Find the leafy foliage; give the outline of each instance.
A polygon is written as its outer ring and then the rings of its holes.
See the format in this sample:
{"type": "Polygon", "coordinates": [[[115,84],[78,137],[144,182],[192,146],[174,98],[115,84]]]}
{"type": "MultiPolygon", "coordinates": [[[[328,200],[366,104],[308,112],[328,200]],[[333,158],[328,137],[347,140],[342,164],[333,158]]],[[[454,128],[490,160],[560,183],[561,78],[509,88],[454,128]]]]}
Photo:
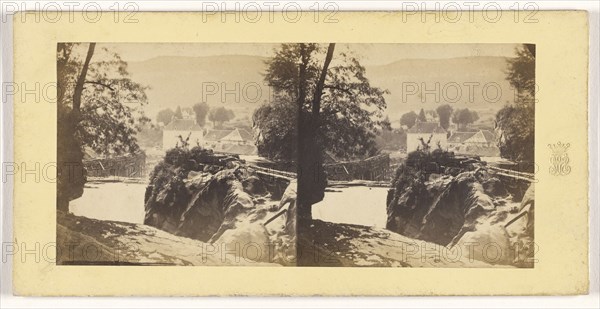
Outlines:
{"type": "Polygon", "coordinates": [[[413,127],[415,124],[418,118],[418,116],[414,111],[410,111],[410,112],[403,114],[400,119],[400,124],[404,126],[407,126],[409,129],[413,127]]]}
{"type": "MultiPolygon", "coordinates": [[[[89,147],[98,153],[108,155],[117,155],[138,150],[136,135],[142,129],[143,125],[151,120],[144,115],[141,107],[147,103],[147,98],[145,92],[147,88],[131,80],[127,71],[127,64],[118,55],[104,48],[96,52],[85,77],[85,87],[83,91],[76,132],[76,137],[81,143],[81,147],[89,147]]],[[[58,47],[57,69],[59,86],[59,121],[72,111],[75,83],[82,66],[81,55],[86,46],[75,43],[60,43],[58,47]]],[[[60,139],[72,139],[72,136],[65,136],[60,139]]]]}
{"type": "Polygon", "coordinates": [[[192,107],[195,114],[196,120],[196,122],[199,126],[204,127],[206,123],[206,118],[210,108],[209,107],[207,103],[203,102],[202,103],[198,103],[196,104],[192,107]]]}
{"type": "Polygon", "coordinates": [[[498,128],[501,133],[498,146],[499,146],[501,156],[515,161],[534,162],[534,152],[535,130],[534,123],[535,119],[533,106],[511,105],[503,108],[496,114],[496,121],[498,128]]]}
{"type": "Polygon", "coordinates": [[[109,155],[118,155],[128,152],[133,153],[139,149],[135,134],[140,131],[143,125],[150,121],[143,113],[141,106],[147,103],[146,88],[134,82],[128,77],[127,64],[117,55],[104,48],[97,52],[95,43],[84,44],[78,43],[58,43],[57,48],[57,80],[58,84],[57,103],[57,208],[67,212],[69,201],[82,195],[86,177],[83,161],[84,148],[88,147],[100,154],[109,155]]]}
{"type": "Polygon", "coordinates": [[[427,118],[425,112],[423,108],[421,108],[421,109],[418,116],[418,120],[421,122],[426,122],[427,120],[427,118]]]}
{"type": "Polygon", "coordinates": [[[439,106],[436,110],[436,111],[439,117],[440,126],[446,130],[448,130],[450,123],[450,118],[453,112],[453,108],[448,104],[446,104],[439,106]]]}
{"type": "Polygon", "coordinates": [[[515,104],[506,106],[499,111],[496,116],[496,129],[499,134],[498,146],[502,157],[517,161],[534,162],[535,122],[535,55],[531,52],[536,48],[525,45],[516,50],[516,57],[507,61],[508,70],[506,78],[517,91],[517,95],[515,104]]]}
{"type": "Polygon", "coordinates": [[[387,128],[383,128],[380,134],[377,139],[378,147],[382,149],[394,150],[397,151],[402,149],[406,150],[406,132],[402,128],[398,129],[387,128]]]}
{"type": "Polygon", "coordinates": [[[357,58],[347,51],[336,52],[326,74],[322,93],[315,93],[325,58],[326,48],[318,44],[283,44],[275,52],[274,57],[267,61],[268,68],[265,74],[265,80],[274,91],[274,99],[257,110],[254,115],[254,124],[259,132],[258,149],[260,155],[275,159],[292,160],[295,153],[294,146],[298,137],[298,113],[305,115],[304,119],[310,119],[313,97],[321,94],[319,108],[319,130],[316,134],[318,142],[323,146],[323,150],[343,158],[368,156],[377,152],[375,137],[382,125],[383,111],[387,106],[383,96],[388,91],[371,86],[366,76],[366,71],[357,58]]]}
{"type": "Polygon", "coordinates": [[[476,111],[472,111],[467,108],[463,109],[458,109],[453,113],[452,117],[452,121],[457,125],[459,129],[466,129],[468,125],[473,123],[479,119],[479,115],[476,111]]]}
{"type": "Polygon", "coordinates": [[[167,108],[158,112],[156,119],[157,123],[161,123],[161,121],[164,125],[168,125],[171,121],[172,119],[175,114],[173,110],[169,108],[167,108]]]}
{"type": "Polygon", "coordinates": [[[180,106],[177,106],[177,107],[174,113],[174,117],[178,119],[183,119],[183,116],[182,111],[180,106]]]}
{"type": "Polygon", "coordinates": [[[233,110],[227,109],[224,107],[219,107],[215,109],[211,109],[208,114],[208,119],[213,122],[213,123],[215,127],[219,127],[223,125],[224,123],[229,121],[235,118],[235,114],[234,114],[233,110]]]}
{"type": "Polygon", "coordinates": [[[258,153],[276,161],[290,161],[297,156],[297,149],[296,145],[297,137],[297,129],[294,127],[298,120],[297,110],[292,104],[272,102],[271,104],[265,104],[261,106],[254,112],[253,119],[255,126],[260,124],[260,129],[257,138],[257,145],[258,153]]]}
{"type": "MultiPolygon", "coordinates": [[[[534,103],[536,89],[535,78],[535,55],[530,51],[530,46],[525,45],[515,50],[516,57],[507,59],[507,63],[508,69],[506,73],[506,78],[517,92],[517,102],[525,104],[534,103]]],[[[535,50],[535,44],[532,49],[535,50]]]]}

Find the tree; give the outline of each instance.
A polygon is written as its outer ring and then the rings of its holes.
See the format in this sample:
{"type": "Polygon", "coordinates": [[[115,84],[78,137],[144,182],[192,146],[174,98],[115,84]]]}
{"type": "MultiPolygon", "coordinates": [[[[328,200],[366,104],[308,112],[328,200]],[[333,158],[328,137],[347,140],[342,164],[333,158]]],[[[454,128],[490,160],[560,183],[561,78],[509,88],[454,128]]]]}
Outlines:
{"type": "Polygon", "coordinates": [[[134,82],[128,77],[127,64],[117,55],[104,48],[98,53],[95,43],[84,44],[76,43],[58,43],[57,48],[58,113],[57,134],[57,208],[62,211],[69,211],[69,201],[81,196],[86,179],[86,174],[83,164],[84,149],[89,148],[100,154],[110,156],[139,150],[135,134],[141,130],[141,126],[150,121],[143,113],[140,107],[148,102],[145,93],[146,88],[134,82]],[[100,60],[92,62],[92,58],[97,54],[100,60]]]}
{"type": "Polygon", "coordinates": [[[253,127],[261,126],[258,132],[256,147],[257,146],[258,153],[275,161],[282,162],[289,162],[294,160],[297,156],[296,148],[297,150],[298,130],[292,127],[298,122],[298,112],[296,107],[292,104],[281,103],[281,101],[275,101],[270,104],[265,104],[259,107],[253,114],[253,127]]]}
{"type": "Polygon", "coordinates": [[[478,121],[480,119],[478,113],[476,111],[472,111],[471,114],[472,119],[473,123],[478,121]]]}
{"type": "Polygon", "coordinates": [[[209,113],[208,114],[208,119],[214,123],[212,124],[216,127],[220,127],[226,122],[232,120],[235,116],[233,111],[225,108],[226,107],[219,107],[215,109],[210,109],[209,113]]]}
{"type": "Polygon", "coordinates": [[[402,128],[397,129],[393,129],[389,120],[389,117],[386,116],[382,123],[381,131],[379,135],[376,140],[379,148],[382,149],[398,150],[399,149],[406,146],[406,134],[402,128]]]}
{"type": "Polygon", "coordinates": [[[523,104],[534,103],[536,89],[535,78],[535,45],[529,44],[525,44],[515,50],[516,57],[507,59],[507,67],[506,78],[510,84],[516,91],[516,103],[523,104]]]}
{"type": "Polygon", "coordinates": [[[415,124],[418,117],[418,116],[414,111],[410,111],[410,112],[403,114],[400,119],[400,124],[409,128],[412,128],[415,124]]]}
{"type": "Polygon", "coordinates": [[[423,109],[422,107],[419,113],[418,118],[417,118],[419,122],[426,122],[427,120],[426,115],[423,109]]]}
{"type": "Polygon", "coordinates": [[[311,217],[311,205],[322,199],[326,181],[322,165],[322,157],[325,151],[344,158],[369,156],[377,152],[375,137],[381,126],[382,112],[386,106],[383,96],[387,91],[371,86],[365,75],[365,69],[351,53],[342,51],[335,52],[335,43],[324,46],[317,44],[283,44],[275,52],[274,57],[267,61],[266,81],[273,90],[273,100],[257,109],[253,117],[254,125],[258,132],[257,146],[261,155],[265,157],[297,162],[299,170],[298,187],[298,219],[306,219],[311,217]]]}
{"type": "Polygon", "coordinates": [[[444,128],[446,130],[448,130],[450,122],[450,118],[453,112],[453,108],[449,105],[445,104],[440,106],[436,109],[437,114],[438,114],[440,126],[444,128]]]}
{"type": "Polygon", "coordinates": [[[391,122],[389,118],[390,117],[386,115],[384,119],[381,122],[381,130],[392,131],[391,122]]]}
{"type": "Polygon", "coordinates": [[[165,125],[169,124],[171,121],[175,113],[174,113],[172,109],[168,108],[167,108],[158,112],[156,119],[157,123],[162,123],[165,125]]]}
{"type": "Polygon", "coordinates": [[[452,121],[456,124],[457,124],[459,130],[465,130],[469,124],[471,124],[478,120],[479,118],[478,114],[474,111],[471,111],[467,108],[463,109],[457,109],[452,116],[452,121]]]}
{"type": "Polygon", "coordinates": [[[206,123],[206,118],[210,108],[208,104],[204,102],[200,103],[198,103],[193,106],[193,110],[195,114],[196,120],[196,122],[199,126],[204,127],[206,123]]]}
{"type": "Polygon", "coordinates": [[[507,60],[507,69],[506,78],[516,91],[515,102],[504,107],[496,113],[496,130],[498,134],[498,144],[501,156],[511,160],[525,162],[534,162],[535,124],[535,45],[525,44],[515,50],[516,57],[507,60]]]}
{"type": "Polygon", "coordinates": [[[439,118],[438,117],[438,115],[436,111],[434,110],[427,110],[426,112],[425,110],[425,115],[428,116],[429,116],[433,119],[439,118]]]}
{"type": "Polygon", "coordinates": [[[179,119],[183,119],[183,116],[182,111],[180,106],[177,106],[177,108],[175,112],[174,113],[175,118],[179,119]]]}

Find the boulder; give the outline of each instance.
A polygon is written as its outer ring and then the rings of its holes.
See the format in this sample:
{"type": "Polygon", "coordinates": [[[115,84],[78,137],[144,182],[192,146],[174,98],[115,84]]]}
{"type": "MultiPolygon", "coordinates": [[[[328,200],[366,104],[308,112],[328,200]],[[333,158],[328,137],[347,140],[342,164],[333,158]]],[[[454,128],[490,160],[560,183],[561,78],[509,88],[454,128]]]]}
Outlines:
{"type": "Polygon", "coordinates": [[[508,193],[504,185],[499,179],[494,177],[490,177],[482,182],[483,187],[485,193],[491,196],[504,196],[508,194],[508,193]]]}
{"type": "MultiPolygon", "coordinates": [[[[254,170],[235,157],[217,155],[195,148],[189,153],[184,150],[169,151],[169,156],[155,168],[145,195],[145,203],[146,215],[144,223],[175,235],[193,239],[209,244],[211,253],[220,252],[227,255],[233,249],[236,256],[255,262],[273,261],[278,256],[287,256],[290,244],[282,244],[281,240],[291,241],[295,232],[289,222],[274,224],[267,229],[263,223],[275,214],[273,195],[254,170]],[[168,162],[184,162],[181,167],[168,162]],[[274,249],[271,243],[276,240],[280,242],[274,249]]],[[[289,193],[283,202],[292,202],[292,212],[296,194],[289,193]]],[[[288,220],[295,220],[295,216],[290,215],[288,220]]],[[[278,261],[283,265],[288,261],[278,261]]]]}
{"type": "Polygon", "coordinates": [[[248,176],[250,177],[243,179],[242,183],[244,190],[245,191],[252,195],[257,195],[261,196],[265,195],[269,192],[268,191],[264,183],[256,176],[248,176]]]}

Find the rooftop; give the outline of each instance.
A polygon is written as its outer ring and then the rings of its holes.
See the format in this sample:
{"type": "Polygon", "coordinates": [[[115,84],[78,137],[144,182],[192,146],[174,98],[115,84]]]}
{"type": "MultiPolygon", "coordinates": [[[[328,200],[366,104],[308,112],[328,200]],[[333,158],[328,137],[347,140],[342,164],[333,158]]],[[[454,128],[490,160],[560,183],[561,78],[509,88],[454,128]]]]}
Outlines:
{"type": "Polygon", "coordinates": [[[488,130],[478,130],[480,131],[470,132],[455,132],[449,137],[448,142],[451,143],[462,143],[475,136],[475,135],[479,135],[479,136],[484,138],[488,143],[492,143],[495,141],[496,137],[494,133],[488,130]]]}
{"type": "Polygon", "coordinates": [[[217,141],[221,140],[224,137],[228,135],[233,131],[232,129],[222,130],[213,129],[213,130],[206,131],[208,132],[204,135],[204,139],[210,141],[217,141]]]}
{"type": "Polygon", "coordinates": [[[455,132],[449,137],[448,142],[451,143],[462,143],[474,136],[474,135],[478,133],[479,132],[455,132]]]}
{"type": "Polygon", "coordinates": [[[209,130],[204,137],[205,140],[216,141],[222,140],[227,141],[243,141],[252,142],[254,139],[252,134],[245,130],[236,128],[234,129],[229,129],[209,130]]]}

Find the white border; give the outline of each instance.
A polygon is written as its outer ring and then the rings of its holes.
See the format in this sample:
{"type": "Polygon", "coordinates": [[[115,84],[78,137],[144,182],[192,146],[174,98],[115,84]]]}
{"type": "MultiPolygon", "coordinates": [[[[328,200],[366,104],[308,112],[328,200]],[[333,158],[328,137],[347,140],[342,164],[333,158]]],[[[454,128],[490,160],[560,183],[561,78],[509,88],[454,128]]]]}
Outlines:
{"type": "MultiPolygon", "coordinates": [[[[600,151],[599,137],[600,93],[599,55],[600,1],[529,1],[536,3],[540,10],[551,10],[568,9],[587,10],[589,14],[590,33],[589,118],[590,192],[590,295],[570,297],[566,296],[498,297],[408,297],[400,298],[364,297],[350,298],[346,297],[328,298],[266,298],[262,297],[228,298],[33,298],[12,297],[12,258],[6,263],[2,263],[0,281],[0,308],[23,308],[27,307],[62,308],[93,308],[116,307],[144,308],[230,307],[267,308],[290,307],[341,307],[345,308],[372,307],[388,308],[392,307],[449,308],[495,308],[506,307],[517,308],[554,307],[573,308],[600,308],[599,285],[599,230],[600,226],[599,211],[599,190],[600,168],[598,155],[600,151]]],[[[0,44],[2,46],[1,83],[12,82],[12,22],[7,16],[3,5],[0,44]]],[[[202,2],[220,3],[224,1],[189,1],[128,1],[136,4],[140,11],[197,11],[202,9],[202,2]]],[[[1,162],[12,162],[12,98],[8,102],[0,105],[2,148],[0,155],[1,162]]],[[[376,10],[400,10],[405,3],[411,2],[419,4],[424,1],[333,1],[341,11],[376,10]]],[[[0,237],[3,243],[11,241],[12,217],[12,185],[10,181],[2,184],[1,216],[2,226],[0,237]]],[[[487,3],[496,3],[508,11],[518,1],[478,1],[481,7],[487,3]]],[[[34,9],[35,2],[15,1],[3,1],[2,3],[12,2],[25,5],[25,9],[34,9]]],[[[437,1],[442,6],[451,3],[457,3],[461,6],[475,1],[437,1]]],[[[295,1],[304,9],[309,9],[316,1],[295,1]]],[[[116,1],[96,1],[104,10],[116,1]]],[[[73,1],[35,1],[43,7],[48,3],[75,2],[73,1]]],[[[270,1],[238,1],[243,5],[250,2],[258,3],[270,1]]],[[[76,1],[82,5],[95,1],[76,1]]],[[[428,3],[427,7],[434,8],[434,3],[428,3]]]]}

